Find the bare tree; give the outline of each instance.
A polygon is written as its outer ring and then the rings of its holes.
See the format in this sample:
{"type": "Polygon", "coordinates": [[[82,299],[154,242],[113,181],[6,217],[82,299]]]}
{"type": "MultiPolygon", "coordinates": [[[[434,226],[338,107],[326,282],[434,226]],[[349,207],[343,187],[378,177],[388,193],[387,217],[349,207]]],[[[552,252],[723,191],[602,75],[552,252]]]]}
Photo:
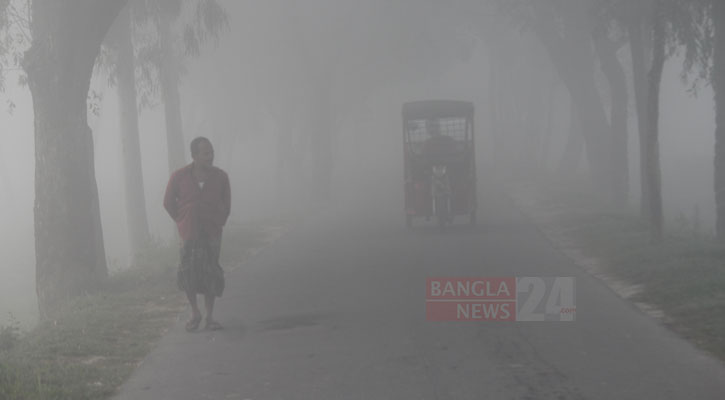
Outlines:
{"type": "Polygon", "coordinates": [[[110,81],[116,84],[118,91],[119,103],[121,147],[123,163],[127,229],[130,256],[135,257],[147,244],[150,236],[147,217],[139,131],[136,80],[136,60],[133,41],[134,25],[131,16],[131,7],[126,6],[120,13],[104,43],[108,53],[112,53],[111,57],[101,59],[99,66],[108,70],[110,81]]]}
{"type": "Polygon", "coordinates": [[[617,178],[621,179],[623,174],[615,176],[613,165],[615,151],[621,152],[622,148],[614,148],[612,138],[613,133],[602,102],[600,94],[595,84],[595,58],[592,49],[592,39],[596,22],[593,5],[596,0],[524,0],[515,2],[499,1],[502,10],[508,14],[514,22],[526,27],[535,33],[549,53],[552,62],[570,94],[571,101],[575,103],[582,134],[593,187],[601,198],[610,203],[615,201],[615,189],[625,186],[616,182],[617,178]]]}
{"type": "MultiPolygon", "coordinates": [[[[612,38],[607,29],[602,29],[594,34],[594,42],[601,68],[609,84],[610,92],[610,123],[612,135],[611,139],[612,152],[611,152],[613,204],[620,209],[627,205],[629,186],[628,139],[627,121],[629,100],[628,96],[626,75],[624,69],[617,56],[617,51],[626,41],[619,38],[612,38]]],[[[614,33],[622,35],[618,30],[614,33]]]]}

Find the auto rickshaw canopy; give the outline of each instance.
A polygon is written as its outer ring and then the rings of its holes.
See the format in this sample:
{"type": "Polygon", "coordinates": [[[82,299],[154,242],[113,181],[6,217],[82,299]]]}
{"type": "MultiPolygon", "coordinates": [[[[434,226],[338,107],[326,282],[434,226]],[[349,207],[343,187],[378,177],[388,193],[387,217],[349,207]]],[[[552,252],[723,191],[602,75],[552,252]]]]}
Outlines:
{"type": "Polygon", "coordinates": [[[473,102],[452,100],[425,100],[421,101],[416,101],[403,104],[402,110],[403,118],[407,120],[410,119],[431,119],[451,117],[462,117],[469,118],[473,116],[474,110],[474,106],[473,102]]]}

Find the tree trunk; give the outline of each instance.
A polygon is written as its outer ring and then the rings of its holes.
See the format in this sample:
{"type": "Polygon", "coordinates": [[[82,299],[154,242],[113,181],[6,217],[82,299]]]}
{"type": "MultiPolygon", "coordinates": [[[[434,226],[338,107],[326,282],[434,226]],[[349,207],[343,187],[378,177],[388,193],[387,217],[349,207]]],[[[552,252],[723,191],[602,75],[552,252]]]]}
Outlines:
{"type": "Polygon", "coordinates": [[[134,53],[131,35],[132,29],[130,11],[128,7],[120,13],[120,31],[117,68],[121,139],[124,170],[129,249],[133,258],[148,244],[149,236],[144,189],[138,121],[137,95],[135,83],[134,53]]]}
{"type": "Polygon", "coordinates": [[[589,45],[578,50],[581,54],[571,56],[580,60],[568,62],[564,61],[563,71],[564,81],[569,91],[572,100],[576,105],[577,116],[584,141],[584,146],[593,185],[599,191],[599,195],[608,202],[612,199],[611,176],[611,130],[606,118],[602,103],[594,83],[593,68],[591,60],[587,61],[583,58],[591,57],[589,45]]]}
{"type": "Polygon", "coordinates": [[[566,144],[557,168],[557,176],[562,177],[572,177],[579,166],[584,148],[583,137],[581,130],[581,125],[578,117],[579,113],[575,102],[570,101],[570,119],[569,130],[566,144]]]}
{"type": "Polygon", "coordinates": [[[8,174],[9,170],[2,157],[1,158],[2,154],[0,154],[0,193],[3,193],[0,196],[0,200],[8,201],[7,202],[10,206],[10,212],[14,211],[16,204],[12,187],[12,183],[8,174]]]}
{"type": "Polygon", "coordinates": [[[629,182],[627,117],[628,117],[628,96],[625,72],[617,56],[617,46],[605,35],[598,35],[595,39],[596,47],[600,62],[601,68],[609,84],[611,95],[611,108],[610,123],[612,134],[612,176],[613,199],[615,207],[622,208],[627,206],[629,182]]]}
{"type": "Polygon", "coordinates": [[[554,99],[555,85],[552,81],[548,86],[544,101],[547,105],[545,109],[545,127],[541,141],[540,151],[538,157],[537,167],[539,171],[548,174],[548,167],[549,153],[551,145],[551,139],[553,135],[554,105],[554,99]]]}
{"type": "Polygon", "coordinates": [[[544,2],[535,2],[539,16],[534,26],[558,73],[568,90],[572,102],[576,103],[584,139],[584,144],[590,171],[592,184],[599,196],[607,202],[612,202],[611,130],[594,79],[594,67],[590,31],[587,23],[589,9],[586,3],[581,3],[577,0],[567,3],[566,12],[563,16],[566,25],[563,34],[556,29],[556,17],[551,16],[551,11],[544,2]]]}
{"type": "Polygon", "coordinates": [[[312,163],[312,188],[313,192],[311,198],[314,202],[327,202],[331,199],[331,195],[333,160],[333,148],[332,144],[333,136],[333,128],[331,111],[323,105],[331,105],[330,93],[326,86],[318,89],[320,102],[313,106],[313,113],[312,117],[313,121],[312,128],[309,134],[311,135],[310,139],[312,163]]]}
{"type": "Polygon", "coordinates": [[[489,75],[488,99],[490,119],[490,127],[493,145],[493,159],[494,177],[503,178],[506,170],[504,163],[505,159],[505,151],[506,147],[504,143],[504,138],[503,134],[501,110],[501,99],[498,79],[500,64],[499,60],[494,52],[491,57],[489,75]]]}
{"type": "Polygon", "coordinates": [[[645,146],[647,168],[646,173],[648,186],[649,200],[648,204],[650,229],[653,240],[658,241],[662,238],[663,220],[661,185],[661,178],[658,135],[659,109],[659,97],[660,87],[665,58],[665,30],[663,18],[661,14],[662,5],[660,0],[655,3],[655,9],[653,29],[653,57],[652,66],[648,78],[648,101],[647,114],[648,128],[645,146]]]}
{"type": "MultiPolygon", "coordinates": [[[[546,115],[546,107],[543,106],[547,100],[545,93],[544,86],[538,82],[533,82],[527,85],[529,90],[527,94],[527,98],[522,99],[522,105],[526,110],[520,114],[524,117],[522,133],[521,154],[525,156],[521,161],[524,171],[526,177],[535,177],[544,171],[540,169],[540,160],[543,137],[545,134],[547,124],[546,115]]],[[[532,64],[537,61],[531,60],[532,64]]]]}
{"type": "Polygon", "coordinates": [[[159,27],[159,36],[162,54],[159,72],[162,95],[164,103],[168,153],[169,171],[172,172],[186,164],[185,157],[180,95],[179,90],[180,75],[178,69],[178,64],[174,50],[172,41],[171,24],[168,17],[162,15],[159,27]]]}
{"type": "Polygon", "coordinates": [[[55,0],[33,0],[32,5],[32,45],[25,55],[24,65],[33,99],[35,140],[35,227],[36,281],[40,318],[48,318],[64,301],[95,288],[98,281],[107,275],[94,168],[93,141],[87,118],[87,97],[94,63],[103,38],[125,2],[112,0],[67,0],[62,2],[55,0]]]}
{"type": "Polygon", "coordinates": [[[646,78],[647,70],[645,58],[646,50],[644,45],[641,21],[632,21],[628,28],[632,61],[633,75],[633,83],[635,98],[635,102],[638,126],[640,164],[640,186],[641,190],[640,207],[640,215],[645,218],[649,215],[649,185],[647,182],[647,169],[646,138],[648,130],[647,106],[648,102],[647,95],[647,82],[646,78]]]}
{"type": "Polygon", "coordinates": [[[296,166],[292,164],[294,151],[293,147],[292,124],[288,123],[289,116],[279,115],[276,126],[276,135],[277,139],[276,146],[276,195],[279,202],[285,207],[291,206],[289,199],[292,198],[290,188],[293,181],[294,170],[296,166]]]}
{"type": "Polygon", "coordinates": [[[716,116],[715,143],[714,170],[714,188],[717,214],[716,219],[716,231],[718,239],[722,240],[725,236],[725,2],[715,1],[713,7],[713,20],[715,27],[715,43],[713,63],[713,74],[712,79],[714,92],[716,116]]]}

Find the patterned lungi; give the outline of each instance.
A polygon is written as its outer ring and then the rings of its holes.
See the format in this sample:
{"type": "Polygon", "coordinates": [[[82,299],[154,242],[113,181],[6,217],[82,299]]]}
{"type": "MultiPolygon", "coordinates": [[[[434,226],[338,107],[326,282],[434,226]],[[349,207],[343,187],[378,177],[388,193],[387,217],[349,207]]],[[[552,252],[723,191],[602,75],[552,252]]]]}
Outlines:
{"type": "Polygon", "coordinates": [[[219,238],[214,239],[200,238],[185,241],[180,251],[181,259],[177,275],[177,282],[178,286],[182,291],[200,294],[212,294],[218,297],[222,295],[225,286],[224,273],[219,263],[219,259],[221,239],[219,238]]]}

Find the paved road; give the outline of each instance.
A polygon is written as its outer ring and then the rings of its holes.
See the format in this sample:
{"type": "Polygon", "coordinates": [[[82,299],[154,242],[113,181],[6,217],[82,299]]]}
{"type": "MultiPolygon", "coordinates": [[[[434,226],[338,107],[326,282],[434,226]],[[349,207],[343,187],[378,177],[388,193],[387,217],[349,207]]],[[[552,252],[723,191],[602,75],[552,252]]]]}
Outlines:
{"type": "Polygon", "coordinates": [[[224,331],[187,334],[181,320],[163,339],[123,388],[117,400],[169,399],[575,399],[725,399],[725,369],[722,364],[698,352],[567,260],[501,195],[484,198],[482,222],[477,228],[459,227],[441,235],[432,227],[420,227],[410,232],[402,226],[400,207],[380,197],[371,197],[351,211],[338,207],[308,220],[287,233],[248,264],[227,274],[228,288],[218,307],[218,318],[226,327],[224,331]],[[430,322],[425,320],[425,278],[433,276],[575,276],[576,284],[577,321],[573,322],[430,322]]]}

